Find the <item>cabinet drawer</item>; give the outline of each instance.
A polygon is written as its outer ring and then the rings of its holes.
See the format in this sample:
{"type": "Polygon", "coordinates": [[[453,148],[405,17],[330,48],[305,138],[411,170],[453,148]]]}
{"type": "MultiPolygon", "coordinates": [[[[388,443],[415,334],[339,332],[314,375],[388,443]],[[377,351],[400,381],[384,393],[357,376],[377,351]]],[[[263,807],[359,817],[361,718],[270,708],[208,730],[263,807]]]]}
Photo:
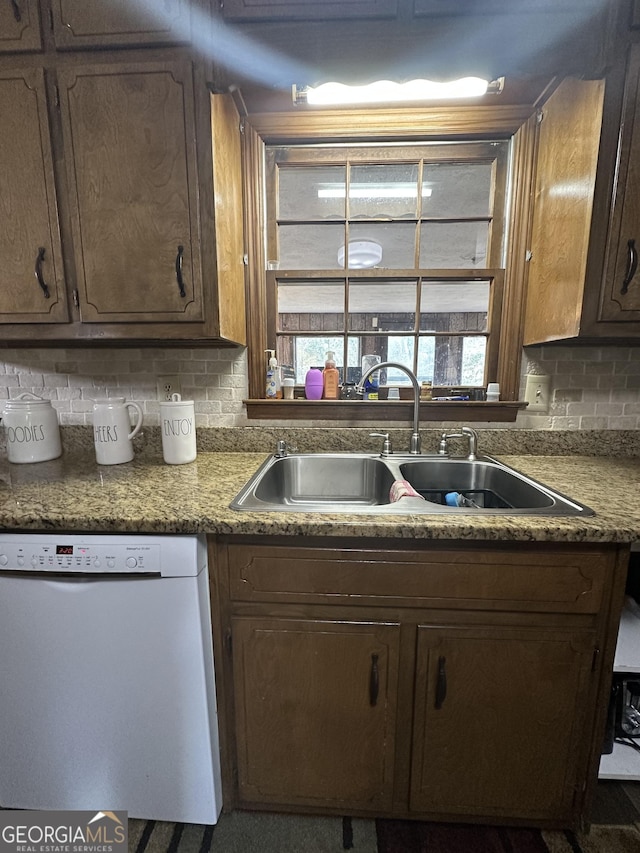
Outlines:
{"type": "Polygon", "coordinates": [[[467,607],[559,612],[594,613],[599,610],[607,571],[613,568],[614,554],[592,548],[554,549],[522,545],[515,550],[471,546],[467,548],[435,548],[423,551],[283,547],[255,544],[233,544],[228,547],[229,586],[231,598],[238,601],[358,604],[382,603],[411,607],[450,607],[452,600],[467,607]]]}

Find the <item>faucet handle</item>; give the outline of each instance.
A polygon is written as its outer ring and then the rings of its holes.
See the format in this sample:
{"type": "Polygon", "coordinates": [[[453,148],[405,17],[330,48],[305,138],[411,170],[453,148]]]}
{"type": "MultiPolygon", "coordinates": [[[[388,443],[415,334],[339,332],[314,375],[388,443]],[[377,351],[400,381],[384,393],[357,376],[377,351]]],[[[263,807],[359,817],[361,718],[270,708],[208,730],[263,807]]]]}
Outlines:
{"type": "Polygon", "coordinates": [[[374,432],[369,434],[370,437],[380,437],[384,439],[381,454],[383,456],[391,455],[393,451],[392,450],[392,445],[391,441],[389,437],[389,433],[378,433],[374,432]]]}

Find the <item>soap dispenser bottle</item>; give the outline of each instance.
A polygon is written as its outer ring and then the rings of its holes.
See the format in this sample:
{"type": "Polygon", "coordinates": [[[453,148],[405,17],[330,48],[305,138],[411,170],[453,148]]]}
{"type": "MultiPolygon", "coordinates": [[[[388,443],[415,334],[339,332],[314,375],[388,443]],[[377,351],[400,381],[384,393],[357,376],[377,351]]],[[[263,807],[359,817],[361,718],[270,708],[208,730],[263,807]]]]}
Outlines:
{"type": "Polygon", "coordinates": [[[265,353],[270,354],[266,375],[265,395],[267,399],[282,399],[282,393],[280,377],[280,372],[274,350],[265,350],[265,353]]]}
{"type": "Polygon", "coordinates": [[[337,400],[339,397],[339,371],[337,370],[334,353],[333,351],[328,351],[323,372],[323,394],[325,399],[330,399],[337,400]]]}

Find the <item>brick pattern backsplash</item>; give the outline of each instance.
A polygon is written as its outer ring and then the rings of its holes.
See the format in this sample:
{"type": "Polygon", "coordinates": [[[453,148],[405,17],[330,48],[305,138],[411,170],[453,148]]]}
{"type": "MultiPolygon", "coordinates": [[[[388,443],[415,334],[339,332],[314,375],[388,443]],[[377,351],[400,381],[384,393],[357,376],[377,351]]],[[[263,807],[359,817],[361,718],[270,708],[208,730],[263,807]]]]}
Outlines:
{"type": "Polygon", "coordinates": [[[157,376],[180,375],[182,398],[195,400],[196,422],[199,427],[234,426],[247,423],[243,402],[247,395],[247,366],[245,350],[238,348],[113,348],[27,349],[6,349],[0,355],[0,399],[13,399],[28,391],[50,400],[57,411],[60,424],[91,424],[92,400],[101,397],[123,397],[138,402],[143,408],[145,424],[159,425],[159,404],[157,394],[157,376]]]}
{"type": "Polygon", "coordinates": [[[548,374],[551,378],[549,413],[519,413],[517,427],[561,430],[640,429],[640,347],[543,345],[525,348],[522,366],[522,380],[520,398],[524,399],[525,377],[527,373],[548,374]]]}
{"type": "MultiPolygon", "coordinates": [[[[0,355],[0,399],[15,398],[27,390],[50,400],[58,412],[60,424],[90,424],[93,398],[109,396],[123,396],[141,404],[147,425],[159,425],[159,405],[157,397],[157,377],[161,375],[180,375],[183,399],[194,399],[197,425],[201,427],[246,426],[248,422],[242,401],[248,396],[246,350],[239,348],[114,348],[56,348],[4,349],[0,355]]],[[[522,366],[521,400],[527,373],[549,374],[551,378],[551,407],[547,414],[519,413],[515,427],[548,430],[607,429],[640,429],[640,348],[616,346],[598,347],[544,345],[525,348],[522,366]]]]}

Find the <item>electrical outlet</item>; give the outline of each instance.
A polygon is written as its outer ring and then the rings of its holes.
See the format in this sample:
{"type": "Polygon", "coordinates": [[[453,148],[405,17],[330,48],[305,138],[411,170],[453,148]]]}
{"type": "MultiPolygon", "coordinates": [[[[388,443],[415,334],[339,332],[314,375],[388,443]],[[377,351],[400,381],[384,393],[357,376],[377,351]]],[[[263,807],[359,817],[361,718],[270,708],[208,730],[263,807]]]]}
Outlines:
{"type": "Polygon", "coordinates": [[[550,399],[550,375],[535,375],[527,374],[525,388],[525,401],[529,404],[525,412],[540,412],[544,413],[548,412],[550,399]]]}
{"type": "Polygon", "coordinates": [[[167,401],[171,401],[172,394],[181,394],[181,388],[180,377],[176,375],[172,375],[168,376],[157,376],[157,393],[159,401],[163,402],[167,401]]]}

